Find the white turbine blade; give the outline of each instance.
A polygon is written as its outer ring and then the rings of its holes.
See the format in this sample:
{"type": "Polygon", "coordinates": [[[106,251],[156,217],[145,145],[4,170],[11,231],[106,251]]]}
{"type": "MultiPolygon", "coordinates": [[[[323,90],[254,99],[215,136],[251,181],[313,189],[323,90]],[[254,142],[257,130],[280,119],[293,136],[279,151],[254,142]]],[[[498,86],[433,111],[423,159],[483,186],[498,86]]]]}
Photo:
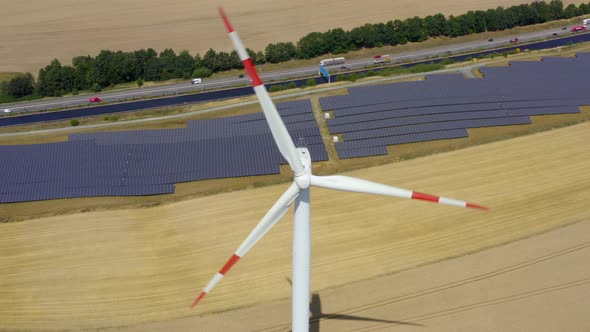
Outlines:
{"type": "Polygon", "coordinates": [[[285,158],[296,175],[299,175],[303,173],[304,168],[292,139],[289,134],[262,81],[259,76],[252,60],[249,56],[241,40],[236,32],[231,25],[222,8],[220,6],[219,13],[222,18],[227,29],[230,37],[241,61],[250,79],[257,97],[260,103],[274,139],[282,155],[285,158]]]}
{"type": "Polygon", "coordinates": [[[427,194],[404,189],[355,178],[343,176],[317,176],[311,175],[311,185],[331,189],[371,194],[375,194],[410,199],[417,199],[442,204],[455,206],[465,208],[474,208],[478,209],[489,210],[489,208],[464,201],[427,194]]]}
{"type": "Polygon", "coordinates": [[[194,307],[204,296],[210,292],[213,288],[224,276],[234,264],[250,250],[258,240],[260,240],[281,218],[287,211],[291,204],[298,195],[299,193],[299,188],[294,182],[271,208],[232,256],[207,285],[203,290],[197,299],[193,302],[192,307],[194,307]]]}

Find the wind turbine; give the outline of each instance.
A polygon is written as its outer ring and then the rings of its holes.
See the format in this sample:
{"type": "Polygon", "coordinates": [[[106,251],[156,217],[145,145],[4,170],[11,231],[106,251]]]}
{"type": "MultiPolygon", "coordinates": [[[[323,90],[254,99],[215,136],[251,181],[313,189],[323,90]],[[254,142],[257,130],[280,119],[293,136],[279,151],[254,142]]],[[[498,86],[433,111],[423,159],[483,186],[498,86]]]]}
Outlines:
{"type": "Polygon", "coordinates": [[[212,279],[193,303],[192,307],[202,300],[227,273],[235,263],[249,251],[280,219],[287,211],[292,203],[295,202],[293,241],[292,284],[292,332],[309,332],[310,265],[311,246],[310,225],[310,186],[314,186],[345,191],[391,196],[401,198],[422,200],[465,208],[488,209],[485,207],[459,200],[421,193],[345,176],[318,176],[312,175],[311,160],[308,149],[304,147],[296,148],[267,91],[257,72],[255,67],[236,31],[235,32],[222,8],[219,8],[219,13],[229,33],[230,38],[249,77],[256,95],[260,103],[274,139],[282,155],[287,161],[294,173],[294,181],[270,209],[233,255],[212,279]]]}

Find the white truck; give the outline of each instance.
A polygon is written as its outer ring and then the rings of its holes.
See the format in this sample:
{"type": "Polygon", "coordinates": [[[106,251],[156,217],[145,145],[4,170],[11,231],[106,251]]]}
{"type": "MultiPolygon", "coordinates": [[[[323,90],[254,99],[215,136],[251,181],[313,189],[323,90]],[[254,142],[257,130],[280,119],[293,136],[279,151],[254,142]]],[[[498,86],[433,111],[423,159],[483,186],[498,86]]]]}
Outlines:
{"type": "Polygon", "coordinates": [[[391,62],[391,56],[389,55],[380,55],[374,57],[374,64],[378,64],[387,63],[391,62]]]}
{"type": "Polygon", "coordinates": [[[336,65],[345,63],[345,58],[343,57],[337,57],[339,58],[335,58],[325,59],[320,61],[320,65],[325,66],[336,65]]]}

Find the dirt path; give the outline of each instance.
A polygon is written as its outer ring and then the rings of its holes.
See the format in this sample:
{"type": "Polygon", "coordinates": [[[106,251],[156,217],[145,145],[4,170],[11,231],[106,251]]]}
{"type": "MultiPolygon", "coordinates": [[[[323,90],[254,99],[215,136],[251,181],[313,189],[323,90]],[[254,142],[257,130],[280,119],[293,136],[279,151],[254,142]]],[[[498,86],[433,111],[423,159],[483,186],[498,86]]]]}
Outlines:
{"type": "MultiPolygon", "coordinates": [[[[172,320],[287,298],[291,292],[285,279],[290,275],[292,213],[288,213],[195,310],[189,310],[190,303],[284,190],[286,184],[215,195],[151,208],[75,214],[0,225],[0,321],[4,329],[44,330],[51,328],[56,330],[135,325],[148,322],[172,320]]],[[[472,211],[426,203],[312,189],[313,272],[312,287],[315,292],[324,290],[495,246],[590,218],[590,176],[588,172],[590,122],[571,127],[404,162],[354,171],[346,174],[410,189],[473,201],[494,208],[491,212],[472,211]]],[[[397,315],[381,316],[396,320],[416,320],[414,311],[400,311],[397,315]]],[[[404,283],[396,284],[395,290],[406,292],[421,290],[404,283]]],[[[343,310],[326,302],[325,312],[343,310]]],[[[440,310],[433,307],[424,309],[424,314],[440,310]]],[[[373,294],[377,296],[386,291],[377,289],[373,294]]]]}
{"type": "MultiPolygon", "coordinates": [[[[203,54],[210,48],[222,51],[231,51],[231,44],[217,15],[216,7],[220,3],[202,0],[177,0],[172,4],[158,0],[103,0],[98,5],[95,1],[85,0],[72,1],[68,0],[32,0],[25,3],[14,1],[4,1],[0,15],[0,72],[30,71],[36,74],[39,69],[49,64],[52,59],[57,58],[65,64],[70,64],[72,57],[89,54],[95,56],[103,49],[131,51],[150,47],[159,52],[172,47],[177,53],[184,49],[203,54]]],[[[349,29],[367,23],[385,22],[392,19],[435,14],[441,12],[445,14],[459,14],[471,10],[509,6],[526,2],[521,0],[505,0],[483,1],[476,0],[422,1],[400,0],[372,0],[370,6],[361,1],[287,1],[253,0],[246,2],[238,0],[225,0],[223,4],[248,47],[261,52],[269,43],[295,41],[311,31],[324,31],[338,27],[349,29]]],[[[565,0],[564,4],[585,2],[565,0]]]]}

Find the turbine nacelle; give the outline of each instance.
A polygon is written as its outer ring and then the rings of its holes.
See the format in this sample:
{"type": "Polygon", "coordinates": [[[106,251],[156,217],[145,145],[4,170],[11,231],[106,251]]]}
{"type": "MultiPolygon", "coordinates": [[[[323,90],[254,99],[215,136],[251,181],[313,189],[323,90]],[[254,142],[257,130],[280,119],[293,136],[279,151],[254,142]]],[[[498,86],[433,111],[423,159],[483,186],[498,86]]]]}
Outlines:
{"type": "Polygon", "coordinates": [[[311,184],[312,170],[311,161],[311,157],[309,151],[306,147],[297,147],[296,150],[300,157],[301,162],[303,166],[303,171],[300,175],[295,174],[295,182],[301,190],[309,188],[311,184]]]}

